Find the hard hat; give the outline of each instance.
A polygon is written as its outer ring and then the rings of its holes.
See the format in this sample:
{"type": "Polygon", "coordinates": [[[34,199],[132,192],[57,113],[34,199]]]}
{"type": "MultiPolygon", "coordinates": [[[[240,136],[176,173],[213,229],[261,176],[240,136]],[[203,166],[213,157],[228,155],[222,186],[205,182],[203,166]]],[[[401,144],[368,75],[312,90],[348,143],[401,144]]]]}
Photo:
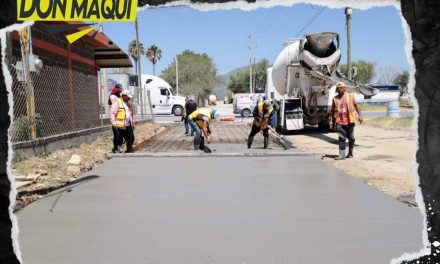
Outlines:
{"type": "Polygon", "coordinates": [[[344,82],[339,82],[336,84],[336,88],[345,87],[345,86],[344,82]]]}
{"type": "Polygon", "coordinates": [[[210,95],[209,97],[209,101],[213,102],[216,101],[216,96],[214,95],[210,95]]]}
{"type": "Polygon", "coordinates": [[[272,105],[271,100],[264,100],[264,106],[267,110],[271,110],[273,106],[272,105]]]}
{"type": "Polygon", "coordinates": [[[133,94],[132,96],[129,90],[125,90],[121,92],[121,96],[123,96],[124,95],[129,97],[130,98],[134,97],[133,96],[133,94]]]}
{"type": "Polygon", "coordinates": [[[212,112],[212,118],[217,119],[215,120],[219,120],[220,114],[218,110],[214,109],[212,112]]]}

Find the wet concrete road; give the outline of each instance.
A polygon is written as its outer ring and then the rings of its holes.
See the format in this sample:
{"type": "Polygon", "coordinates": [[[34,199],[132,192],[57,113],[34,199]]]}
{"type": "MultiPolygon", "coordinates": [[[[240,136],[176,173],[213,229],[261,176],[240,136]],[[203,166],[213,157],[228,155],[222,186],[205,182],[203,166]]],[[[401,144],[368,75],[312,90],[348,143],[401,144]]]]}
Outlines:
{"type": "Polygon", "coordinates": [[[419,211],[394,200],[348,175],[309,156],[282,157],[164,158],[147,158],[143,157],[115,158],[93,170],[85,180],[53,194],[30,205],[18,213],[21,247],[25,264],[127,263],[241,263],[338,263],[385,263],[404,252],[413,252],[421,248],[422,218],[419,211]]]}

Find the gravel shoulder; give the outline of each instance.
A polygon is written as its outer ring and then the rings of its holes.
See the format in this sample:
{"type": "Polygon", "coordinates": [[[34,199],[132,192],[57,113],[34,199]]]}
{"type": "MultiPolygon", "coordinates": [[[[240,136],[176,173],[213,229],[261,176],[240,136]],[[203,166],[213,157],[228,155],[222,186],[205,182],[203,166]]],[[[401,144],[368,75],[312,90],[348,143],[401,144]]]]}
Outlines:
{"type": "MultiPolygon", "coordinates": [[[[16,203],[14,209],[16,211],[33,202],[52,191],[67,185],[77,182],[79,177],[86,172],[91,170],[108,159],[108,155],[112,148],[112,136],[100,137],[90,143],[85,143],[78,147],[69,149],[64,149],[22,160],[17,161],[12,164],[12,173],[14,177],[17,191],[16,203]],[[74,162],[69,164],[73,156],[79,156],[80,162],[74,162]]],[[[135,145],[152,137],[161,130],[161,126],[151,123],[145,123],[137,126],[135,130],[135,145]]]]}
{"type": "Polygon", "coordinates": [[[305,130],[303,134],[292,135],[288,136],[295,146],[307,152],[322,153],[321,159],[344,171],[353,176],[395,198],[408,203],[414,206],[414,196],[416,188],[415,163],[415,155],[417,147],[415,137],[415,133],[411,129],[399,130],[386,129],[367,125],[356,125],[355,130],[356,141],[354,151],[354,158],[341,161],[335,161],[334,158],[338,153],[338,138],[336,133],[323,133],[313,127],[305,130]]]}

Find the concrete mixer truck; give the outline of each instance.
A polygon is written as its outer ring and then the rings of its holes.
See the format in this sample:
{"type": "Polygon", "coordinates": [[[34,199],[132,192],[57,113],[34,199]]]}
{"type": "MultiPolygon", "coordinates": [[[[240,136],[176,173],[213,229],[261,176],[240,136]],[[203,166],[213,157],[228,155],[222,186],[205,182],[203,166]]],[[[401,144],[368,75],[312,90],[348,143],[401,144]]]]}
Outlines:
{"type": "Polygon", "coordinates": [[[316,125],[324,129],[329,129],[328,120],[328,112],[335,94],[335,86],[337,82],[343,81],[346,85],[346,91],[353,93],[359,93],[368,98],[377,94],[378,90],[363,84],[350,80],[339,72],[338,68],[341,57],[341,51],[339,45],[339,34],[331,32],[326,32],[306,35],[302,38],[293,40],[286,43],[284,48],[278,56],[273,65],[272,69],[268,69],[267,75],[266,96],[270,99],[276,100],[279,106],[278,117],[278,128],[283,132],[303,129],[305,124],[316,125]]]}

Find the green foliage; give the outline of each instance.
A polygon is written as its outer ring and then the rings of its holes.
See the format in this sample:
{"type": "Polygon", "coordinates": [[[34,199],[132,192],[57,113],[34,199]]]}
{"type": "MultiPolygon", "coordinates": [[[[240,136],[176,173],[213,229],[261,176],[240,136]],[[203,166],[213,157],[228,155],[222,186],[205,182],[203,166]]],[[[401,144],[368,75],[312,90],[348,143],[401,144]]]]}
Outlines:
{"type": "Polygon", "coordinates": [[[132,57],[135,62],[137,62],[141,56],[145,54],[145,50],[143,45],[144,44],[140,43],[139,44],[140,55],[138,54],[136,44],[136,40],[132,40],[129,44],[128,49],[128,55],[132,57]]]}
{"type": "Polygon", "coordinates": [[[141,56],[145,54],[145,50],[142,43],[139,43],[139,48],[140,54],[138,54],[137,46],[136,44],[136,40],[132,40],[129,44],[128,49],[128,55],[132,57],[132,58],[135,62],[135,71],[137,75],[138,69],[138,62],[141,56]]]}
{"type": "MultiPolygon", "coordinates": [[[[247,67],[239,70],[233,75],[230,78],[228,82],[227,89],[234,93],[244,93],[249,92],[249,86],[250,79],[249,74],[249,68],[247,67]]],[[[263,59],[255,65],[253,69],[253,73],[255,77],[254,83],[255,91],[259,90],[264,91],[266,84],[267,78],[266,74],[266,70],[271,66],[267,59],[263,59]]]]}
{"type": "MultiPolygon", "coordinates": [[[[179,93],[194,96],[198,99],[200,104],[210,95],[215,87],[219,84],[220,80],[217,75],[217,69],[212,59],[206,53],[199,54],[189,50],[186,50],[177,56],[179,77],[179,93]]],[[[176,87],[176,66],[174,60],[167,68],[162,71],[160,77],[169,83],[172,87],[176,87]]]]}
{"type": "Polygon", "coordinates": [[[9,131],[9,133],[11,136],[12,141],[16,142],[23,141],[27,141],[31,139],[32,129],[34,125],[38,132],[38,128],[42,125],[42,120],[41,115],[37,113],[34,119],[28,116],[22,116],[14,120],[9,131]]]}
{"type": "Polygon", "coordinates": [[[394,84],[399,85],[400,92],[400,96],[406,95],[408,92],[409,73],[408,71],[403,71],[402,73],[398,74],[395,78],[393,82],[394,84]]]}
{"type": "Polygon", "coordinates": [[[147,58],[153,65],[153,75],[156,75],[155,70],[155,66],[158,61],[162,58],[162,51],[155,45],[151,45],[147,50],[145,54],[147,58]]]}
{"type": "MultiPolygon", "coordinates": [[[[356,67],[357,69],[357,74],[353,79],[357,82],[364,84],[368,84],[371,83],[375,75],[375,67],[376,67],[375,63],[360,60],[352,63],[352,67],[356,67]]],[[[339,67],[340,72],[344,74],[346,76],[348,76],[348,69],[346,64],[341,64],[339,67]]]]}

